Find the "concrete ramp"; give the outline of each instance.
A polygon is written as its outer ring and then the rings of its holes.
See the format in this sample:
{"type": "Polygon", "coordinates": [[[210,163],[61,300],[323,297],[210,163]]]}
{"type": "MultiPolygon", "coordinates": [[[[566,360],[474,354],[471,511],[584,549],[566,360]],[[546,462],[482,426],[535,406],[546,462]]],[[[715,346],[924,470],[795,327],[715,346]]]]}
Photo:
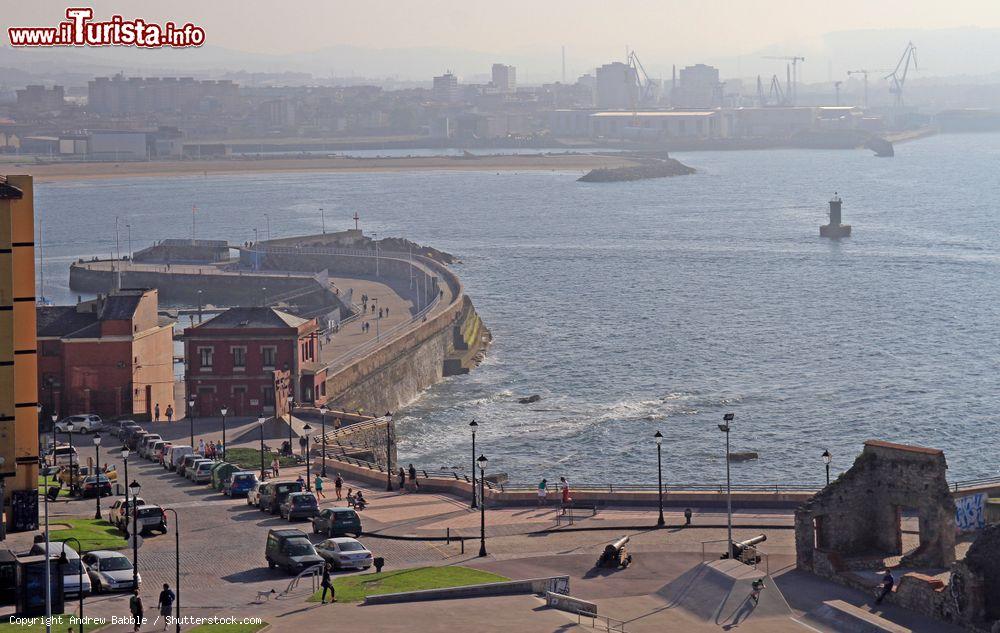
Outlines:
{"type": "MultiPolygon", "coordinates": [[[[276,440],[287,440],[289,436],[289,423],[283,418],[270,417],[264,423],[263,428],[265,441],[272,443],[276,440]]],[[[254,424],[235,439],[230,441],[233,444],[239,444],[259,441],[260,435],[260,431],[256,424],[254,424]]],[[[301,420],[293,418],[292,425],[292,433],[293,439],[297,439],[300,435],[305,422],[301,420]]],[[[299,448],[297,443],[294,443],[293,450],[298,453],[299,448]]],[[[273,446],[276,451],[278,446],[273,446]]]]}
{"type": "Polygon", "coordinates": [[[805,619],[824,630],[835,631],[839,633],[910,633],[911,629],[900,626],[864,609],[855,606],[840,600],[832,600],[824,602],[806,615],[805,619]]]}
{"type": "Polygon", "coordinates": [[[668,601],[671,607],[678,607],[705,621],[722,626],[730,626],[738,624],[749,618],[785,618],[791,616],[791,610],[777,586],[770,576],[736,560],[718,560],[699,564],[659,590],[657,594],[668,601]],[[765,587],[759,596],[759,602],[755,604],[751,598],[752,584],[755,579],[764,579],[765,587]]]}

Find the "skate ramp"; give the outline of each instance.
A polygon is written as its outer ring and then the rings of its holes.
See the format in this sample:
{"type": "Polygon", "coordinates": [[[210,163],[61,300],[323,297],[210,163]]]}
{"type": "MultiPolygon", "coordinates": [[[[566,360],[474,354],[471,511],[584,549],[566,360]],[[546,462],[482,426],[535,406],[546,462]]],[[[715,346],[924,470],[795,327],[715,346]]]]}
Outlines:
{"type": "Polygon", "coordinates": [[[659,590],[656,594],[668,601],[668,606],[683,609],[698,618],[721,626],[738,624],[749,618],[788,618],[792,612],[780,591],[770,576],[736,560],[718,560],[699,564],[659,590]],[[765,589],[760,593],[759,602],[755,604],[751,598],[753,581],[760,578],[764,579],[765,589]]]}
{"type": "Polygon", "coordinates": [[[839,633],[910,633],[911,629],[898,625],[883,618],[876,614],[850,604],[841,600],[830,600],[824,602],[809,612],[804,619],[824,630],[835,631],[839,633]]]}

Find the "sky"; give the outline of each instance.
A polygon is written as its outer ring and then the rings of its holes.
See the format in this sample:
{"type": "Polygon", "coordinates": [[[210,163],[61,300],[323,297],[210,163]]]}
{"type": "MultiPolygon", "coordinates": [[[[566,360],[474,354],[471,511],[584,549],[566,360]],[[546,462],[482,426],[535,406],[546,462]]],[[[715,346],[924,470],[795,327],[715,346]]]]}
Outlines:
{"type": "MultiPolygon", "coordinates": [[[[307,51],[338,45],[378,48],[441,47],[520,53],[557,50],[563,44],[574,57],[617,58],[626,46],[652,55],[690,58],[742,54],[776,44],[792,47],[815,40],[825,33],[844,30],[897,28],[918,29],[965,27],[1000,27],[1000,3],[993,0],[836,0],[489,0],[170,0],[92,0],[74,5],[92,6],[98,16],[121,15],[159,21],[193,22],[205,27],[209,44],[236,50],[282,54],[307,51]]],[[[45,26],[59,21],[67,5],[51,1],[0,0],[0,25],[45,26]]]]}

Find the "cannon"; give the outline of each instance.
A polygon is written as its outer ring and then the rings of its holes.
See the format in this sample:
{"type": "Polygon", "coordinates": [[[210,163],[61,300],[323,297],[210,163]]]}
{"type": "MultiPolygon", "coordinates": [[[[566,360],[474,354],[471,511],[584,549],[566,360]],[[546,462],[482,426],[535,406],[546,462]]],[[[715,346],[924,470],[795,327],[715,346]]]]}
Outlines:
{"type": "Polygon", "coordinates": [[[611,568],[626,567],[632,562],[632,557],[627,551],[626,546],[630,539],[628,536],[624,536],[610,544],[606,545],[595,566],[611,568]]]}
{"type": "Polygon", "coordinates": [[[721,559],[733,558],[747,564],[754,565],[760,562],[761,558],[757,553],[756,545],[767,540],[766,534],[761,534],[757,536],[741,542],[732,542],[732,552],[722,554],[721,559]]]}

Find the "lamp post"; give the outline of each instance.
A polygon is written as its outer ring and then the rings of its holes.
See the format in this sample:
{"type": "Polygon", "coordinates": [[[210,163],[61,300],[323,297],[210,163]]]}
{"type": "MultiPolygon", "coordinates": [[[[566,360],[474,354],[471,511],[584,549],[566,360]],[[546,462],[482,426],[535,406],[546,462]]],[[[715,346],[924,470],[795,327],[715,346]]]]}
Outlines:
{"type": "Polygon", "coordinates": [[[658,483],[658,496],[659,514],[657,522],[657,527],[663,527],[665,523],[663,512],[663,494],[662,471],[662,467],[661,446],[663,437],[661,432],[657,431],[654,435],[654,438],[657,449],[658,483]]]}
{"type": "Polygon", "coordinates": [[[832,457],[828,450],[824,450],[821,456],[823,460],[825,466],[826,476],[826,485],[829,486],[830,482],[830,466],[832,459],[832,457]]]}
{"type": "Polygon", "coordinates": [[[472,446],[472,477],[471,486],[472,494],[470,507],[473,509],[477,508],[476,472],[476,432],[479,424],[473,419],[469,424],[471,430],[472,446]]]}
{"type": "Polygon", "coordinates": [[[227,445],[226,436],[226,417],[228,413],[228,407],[224,405],[221,408],[220,412],[222,416],[222,441],[223,447],[222,456],[222,460],[226,462],[226,449],[227,445]]]}
{"type": "Polygon", "coordinates": [[[322,233],[324,234],[326,233],[325,228],[325,215],[324,208],[319,208],[319,210],[321,214],[321,219],[322,233]]]}
{"type": "Polygon", "coordinates": [[[176,625],[175,633],[180,633],[181,628],[180,619],[180,600],[181,596],[180,583],[180,539],[179,518],[176,510],[172,508],[164,508],[164,511],[173,513],[174,517],[175,531],[175,627],[176,625]]]}
{"type": "Polygon", "coordinates": [[[257,419],[260,433],[260,457],[261,481],[264,481],[265,477],[264,445],[264,425],[266,418],[262,415],[257,419]]]}
{"type": "Polygon", "coordinates": [[[306,490],[311,492],[311,481],[310,458],[309,436],[313,427],[307,423],[303,426],[303,433],[306,440],[305,447],[306,471],[306,490]]]}
{"type": "MultiPolygon", "coordinates": [[[[76,470],[74,456],[75,452],[73,446],[73,433],[74,425],[71,420],[66,423],[65,428],[69,436],[70,456],[70,490],[71,494],[74,492],[77,486],[76,470]]],[[[53,441],[54,439],[54,433],[53,435],[53,441]]]]}
{"type": "Polygon", "coordinates": [[[484,495],[484,470],[488,460],[484,455],[480,455],[477,460],[480,471],[480,492],[481,530],[481,539],[479,557],[483,557],[487,556],[485,533],[485,507],[486,505],[484,495]]]}
{"type": "MultiPolygon", "coordinates": [[[[5,458],[0,455],[0,542],[5,541],[6,539],[6,526],[5,503],[5,477],[3,469],[5,462],[5,458]]],[[[47,490],[43,490],[43,494],[47,494],[47,490]]],[[[41,450],[40,452],[40,460],[41,458],[41,450]]]]}
{"type": "Polygon", "coordinates": [[[386,472],[387,476],[386,485],[386,491],[390,492],[393,491],[392,484],[392,424],[393,418],[391,412],[386,412],[386,451],[387,465],[386,472]]]}
{"type": "Polygon", "coordinates": [[[327,476],[326,463],[327,440],[326,435],[326,424],[325,419],[328,408],[325,404],[320,407],[321,416],[322,434],[321,440],[322,442],[322,453],[321,460],[322,458],[321,476],[325,478],[327,476]]]}
{"type": "Polygon", "coordinates": [[[138,573],[138,559],[137,555],[138,545],[137,516],[137,501],[141,486],[137,481],[133,480],[128,486],[132,496],[132,503],[128,506],[132,516],[132,529],[130,535],[132,541],[133,555],[133,587],[137,590],[139,586],[138,573]]]}
{"type": "MultiPolygon", "coordinates": [[[[44,531],[45,555],[47,563],[45,567],[45,604],[46,616],[45,625],[47,633],[51,633],[52,612],[51,569],[50,546],[49,515],[48,508],[49,504],[48,485],[48,470],[42,458],[41,443],[39,445],[39,467],[44,471],[43,480],[43,488],[45,492],[43,496],[44,510],[44,531]]],[[[54,432],[53,434],[53,445],[54,443],[54,432]]]]}
{"type": "Polygon", "coordinates": [[[294,444],[292,424],[294,404],[294,398],[289,396],[288,401],[289,412],[288,427],[288,440],[289,452],[294,455],[294,444]]]}
{"type": "Polygon", "coordinates": [[[128,459],[130,455],[130,451],[127,446],[123,445],[121,449],[121,456],[123,460],[124,468],[124,480],[128,483],[128,459]]]}
{"type": "Polygon", "coordinates": [[[725,434],[726,442],[726,453],[725,457],[726,463],[727,495],[727,540],[728,544],[727,557],[733,557],[732,520],[731,487],[730,464],[730,432],[731,424],[735,417],[735,413],[726,413],[724,416],[724,423],[718,425],[719,430],[725,434]]]}
{"type": "MultiPolygon", "coordinates": [[[[82,560],[78,559],[78,585],[79,607],[79,632],[83,633],[84,629],[84,594],[82,581],[83,573],[83,567],[82,560]]],[[[59,560],[60,565],[68,564],[69,561],[65,551],[68,541],[75,541],[77,546],[76,550],[79,555],[83,555],[82,546],[77,538],[72,536],[63,539],[63,550],[60,555],[59,560]]]]}
{"type": "Polygon", "coordinates": [[[94,467],[96,489],[95,494],[96,509],[94,519],[98,520],[102,519],[101,512],[101,506],[100,502],[101,496],[101,491],[100,472],[101,474],[99,455],[99,450],[101,442],[101,437],[99,434],[95,434],[93,441],[95,449],[95,469],[94,467]]]}
{"type": "Polygon", "coordinates": [[[195,397],[191,396],[188,401],[188,413],[190,428],[190,442],[192,450],[194,450],[196,445],[194,439],[194,422],[195,414],[194,410],[195,402],[195,397]]]}

